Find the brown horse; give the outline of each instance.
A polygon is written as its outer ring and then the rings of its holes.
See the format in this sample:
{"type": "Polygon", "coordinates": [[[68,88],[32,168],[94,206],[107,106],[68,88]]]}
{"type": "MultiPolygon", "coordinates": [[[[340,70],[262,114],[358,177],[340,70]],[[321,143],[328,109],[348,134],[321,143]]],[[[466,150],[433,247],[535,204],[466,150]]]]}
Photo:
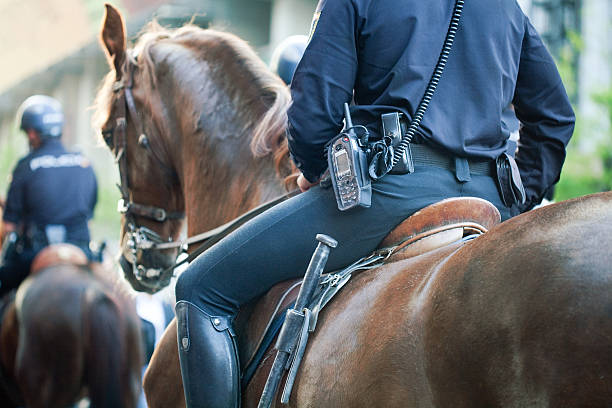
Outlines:
{"type": "Polygon", "coordinates": [[[133,303],[128,294],[120,291],[104,279],[93,274],[87,264],[87,259],[80,249],[66,244],[58,244],[46,248],[35,258],[31,274],[18,289],[16,295],[9,298],[4,310],[0,335],[0,351],[3,385],[2,406],[25,406],[34,408],[65,407],[74,403],[87,396],[91,407],[136,407],[140,386],[142,355],[139,322],[133,303]]]}
{"type": "MultiPolygon", "coordinates": [[[[461,242],[392,263],[354,277],[322,314],[309,344],[290,401],[290,406],[309,407],[412,406],[494,407],[501,406],[607,407],[612,405],[612,254],[612,193],[604,193],[553,205],[516,217],[473,241],[461,242]]],[[[286,121],[284,92],[270,92],[279,85],[243,42],[228,34],[190,27],[171,32],[160,30],[144,34],[134,51],[127,51],[123,21],[117,11],[108,5],[101,37],[112,68],[99,96],[102,129],[108,131],[127,119],[127,130],[108,138],[112,148],[125,158],[122,179],[129,177],[131,199],[150,206],[166,206],[169,211],[183,210],[172,203],[185,203],[189,235],[212,228],[260,201],[281,192],[281,180],[273,175],[273,160],[255,158],[248,147],[261,154],[267,139],[260,130],[268,128],[272,146],[280,146],[278,127],[270,126],[272,114],[280,125],[286,121]],[[129,85],[135,109],[125,108],[125,87],[129,85]],[[141,129],[147,131],[149,148],[138,147],[141,129]],[[118,152],[116,141],[124,137],[126,141],[118,152]]],[[[145,377],[145,392],[151,407],[184,407],[176,341],[176,326],[171,324],[158,346],[145,377]]],[[[266,372],[260,369],[243,394],[244,406],[256,405],[266,372]]],[[[136,215],[136,219],[164,236],[178,230],[178,221],[150,222],[136,215]]]]}

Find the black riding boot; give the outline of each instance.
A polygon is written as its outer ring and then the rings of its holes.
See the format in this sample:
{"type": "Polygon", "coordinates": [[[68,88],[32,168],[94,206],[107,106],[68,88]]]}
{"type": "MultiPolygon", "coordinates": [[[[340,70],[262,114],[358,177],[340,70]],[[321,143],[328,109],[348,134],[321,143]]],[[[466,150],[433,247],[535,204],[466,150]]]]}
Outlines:
{"type": "Polygon", "coordinates": [[[231,333],[230,319],[226,317],[210,316],[193,304],[186,301],[179,301],[176,305],[176,311],[178,327],[178,343],[181,371],[185,394],[187,408],[234,408],[240,406],[240,390],[238,357],[234,339],[231,333]]]}

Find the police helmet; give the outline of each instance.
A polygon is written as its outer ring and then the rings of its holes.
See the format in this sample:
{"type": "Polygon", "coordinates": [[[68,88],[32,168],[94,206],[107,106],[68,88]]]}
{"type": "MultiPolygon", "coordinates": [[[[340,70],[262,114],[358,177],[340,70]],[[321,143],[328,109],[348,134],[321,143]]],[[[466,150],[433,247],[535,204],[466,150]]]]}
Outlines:
{"type": "Polygon", "coordinates": [[[288,85],[291,81],[294,73],[308,43],[308,37],[303,35],[295,35],[287,38],[279,44],[273,52],[270,64],[271,69],[288,85]]]}
{"type": "Polygon", "coordinates": [[[56,138],[61,136],[64,122],[64,118],[60,102],[55,99],[45,95],[34,95],[29,97],[23,102],[18,111],[18,115],[20,123],[20,128],[25,131],[32,129],[39,133],[42,138],[56,138]]]}

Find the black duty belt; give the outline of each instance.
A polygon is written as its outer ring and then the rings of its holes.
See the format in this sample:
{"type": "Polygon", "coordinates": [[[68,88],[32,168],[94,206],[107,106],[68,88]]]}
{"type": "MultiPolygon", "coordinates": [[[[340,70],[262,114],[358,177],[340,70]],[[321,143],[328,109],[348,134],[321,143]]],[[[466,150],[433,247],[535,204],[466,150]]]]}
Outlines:
{"type": "Polygon", "coordinates": [[[495,165],[495,161],[491,159],[473,159],[459,158],[455,156],[447,154],[423,144],[410,143],[410,148],[414,164],[418,165],[433,166],[452,171],[457,171],[457,162],[460,161],[468,164],[470,174],[474,175],[495,176],[496,172],[495,165]]]}

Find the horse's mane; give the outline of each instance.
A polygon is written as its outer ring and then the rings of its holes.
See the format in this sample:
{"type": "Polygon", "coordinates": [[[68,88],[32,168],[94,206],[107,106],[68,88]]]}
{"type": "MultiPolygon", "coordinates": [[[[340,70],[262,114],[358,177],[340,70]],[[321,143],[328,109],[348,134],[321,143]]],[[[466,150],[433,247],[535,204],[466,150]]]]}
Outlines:
{"type": "MultiPolygon", "coordinates": [[[[154,21],[146,26],[132,50],[126,55],[134,61],[137,57],[137,64],[142,71],[143,79],[149,82],[153,87],[157,87],[157,77],[155,73],[155,64],[151,51],[153,46],[163,41],[181,45],[190,50],[196,55],[202,55],[215,46],[215,52],[222,52],[227,55],[225,68],[239,73],[240,78],[252,85],[247,88],[254,90],[248,96],[249,102],[256,100],[264,103],[265,111],[249,108],[257,104],[245,103],[241,114],[248,132],[251,136],[250,144],[253,155],[258,158],[273,153],[277,174],[284,179],[287,186],[296,179],[290,175],[296,171],[290,160],[285,133],[287,123],[287,111],[291,103],[288,87],[267,67],[246,42],[233,34],[212,29],[205,29],[192,25],[187,25],[174,30],[163,28],[154,21]]],[[[112,84],[115,80],[115,72],[111,70],[97,95],[95,104],[94,125],[100,126],[107,120],[112,94],[112,84]]]]}

